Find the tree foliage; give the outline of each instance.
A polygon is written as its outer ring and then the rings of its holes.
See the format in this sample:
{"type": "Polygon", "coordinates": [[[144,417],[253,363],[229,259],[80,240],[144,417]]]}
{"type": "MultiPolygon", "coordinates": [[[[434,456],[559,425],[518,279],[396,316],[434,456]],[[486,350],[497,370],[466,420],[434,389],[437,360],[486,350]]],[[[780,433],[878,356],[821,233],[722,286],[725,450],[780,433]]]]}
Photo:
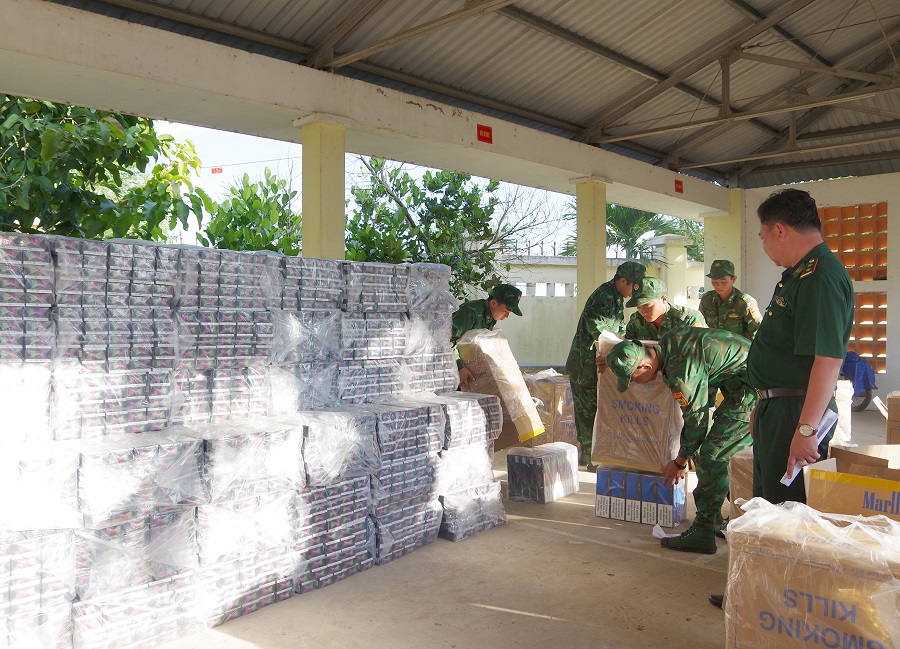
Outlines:
{"type": "Polygon", "coordinates": [[[458,296],[463,296],[473,286],[487,291],[503,279],[498,255],[517,230],[517,223],[508,220],[498,195],[499,183],[491,180],[482,186],[467,174],[429,170],[419,179],[414,178],[399,165],[392,165],[379,158],[361,159],[368,172],[367,183],[351,187],[351,191],[357,206],[348,217],[346,241],[347,259],[393,263],[410,262],[429,262],[446,264],[454,270],[450,289],[458,296]]]}
{"type": "Polygon", "coordinates": [[[299,254],[301,247],[301,214],[293,208],[298,192],[292,189],[288,180],[278,177],[266,166],[263,178],[252,182],[248,174],[244,174],[238,183],[228,186],[228,197],[213,208],[211,218],[198,238],[204,245],[233,250],[270,250],[289,255],[299,254]]]}
{"type": "Polygon", "coordinates": [[[157,134],[150,119],[0,94],[0,229],[36,233],[51,233],[90,238],[127,237],[162,240],[165,228],[188,227],[191,212],[201,221],[204,208],[212,205],[207,195],[192,184],[192,177],[201,166],[191,143],[178,144],[170,136],[157,134]]]}

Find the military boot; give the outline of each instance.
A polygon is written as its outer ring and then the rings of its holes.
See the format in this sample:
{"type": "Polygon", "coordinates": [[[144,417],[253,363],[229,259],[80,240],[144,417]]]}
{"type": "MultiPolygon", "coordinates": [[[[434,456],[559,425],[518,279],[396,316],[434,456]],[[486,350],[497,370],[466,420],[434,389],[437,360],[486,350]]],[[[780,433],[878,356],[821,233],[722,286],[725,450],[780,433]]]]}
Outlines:
{"type": "Polygon", "coordinates": [[[698,525],[695,523],[685,532],[678,536],[661,539],[661,546],[673,550],[706,554],[715,554],[717,551],[713,525],[705,524],[698,525]]]}
{"type": "Polygon", "coordinates": [[[715,522],[714,527],[714,532],[716,537],[720,538],[725,539],[725,533],[728,523],[728,519],[724,519],[721,514],[717,516],[716,524],[715,522]]]}

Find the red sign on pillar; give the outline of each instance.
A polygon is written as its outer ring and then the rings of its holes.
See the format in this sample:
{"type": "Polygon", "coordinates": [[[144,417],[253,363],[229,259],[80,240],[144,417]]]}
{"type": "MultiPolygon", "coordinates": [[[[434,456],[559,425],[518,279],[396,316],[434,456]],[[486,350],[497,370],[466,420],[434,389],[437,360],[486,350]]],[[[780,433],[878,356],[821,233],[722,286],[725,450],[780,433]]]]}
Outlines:
{"type": "Polygon", "coordinates": [[[487,143],[492,145],[492,127],[479,124],[477,126],[477,137],[478,141],[487,143]]]}
{"type": "Polygon", "coordinates": [[[211,173],[214,174],[218,174],[223,173],[223,168],[219,167],[212,167],[211,169],[211,173]]]}
{"type": "Polygon", "coordinates": [[[684,189],[683,188],[683,181],[681,180],[675,180],[674,183],[674,188],[676,193],[683,193],[684,189]]]}

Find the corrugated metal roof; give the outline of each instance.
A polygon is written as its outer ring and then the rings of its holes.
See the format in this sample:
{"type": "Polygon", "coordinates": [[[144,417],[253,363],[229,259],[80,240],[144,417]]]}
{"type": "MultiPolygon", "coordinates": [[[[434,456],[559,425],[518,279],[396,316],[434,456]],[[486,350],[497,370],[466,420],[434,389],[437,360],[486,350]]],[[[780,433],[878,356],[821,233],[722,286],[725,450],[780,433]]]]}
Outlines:
{"type": "MultiPolygon", "coordinates": [[[[900,170],[900,140],[887,139],[900,129],[884,122],[900,121],[900,67],[900,6],[896,0],[805,0],[746,0],[518,0],[408,39],[398,39],[378,51],[337,66],[335,72],[523,123],[565,137],[579,138],[650,163],[668,165],[689,174],[747,187],[823,178],[900,170]],[[744,52],[796,63],[814,63],[890,75],[879,84],[891,92],[827,107],[796,110],[797,138],[792,154],[741,160],[785,150],[791,117],[784,103],[821,100],[831,95],[877,88],[878,83],[739,57],[744,52]],[[685,123],[719,119],[723,90],[721,66],[712,54],[731,42],[730,110],[768,113],[702,128],[681,128],[685,123]],[[777,12],[787,12],[778,23],[740,41],[736,36],[777,12]],[[661,91],[649,92],[697,59],[706,61],[661,91]]],[[[62,3],[307,65],[307,55],[351,16],[359,13],[352,29],[338,33],[333,56],[340,58],[466,8],[463,0],[235,0],[57,0],[62,3]]],[[[327,49],[320,66],[331,68],[327,49]]]]}

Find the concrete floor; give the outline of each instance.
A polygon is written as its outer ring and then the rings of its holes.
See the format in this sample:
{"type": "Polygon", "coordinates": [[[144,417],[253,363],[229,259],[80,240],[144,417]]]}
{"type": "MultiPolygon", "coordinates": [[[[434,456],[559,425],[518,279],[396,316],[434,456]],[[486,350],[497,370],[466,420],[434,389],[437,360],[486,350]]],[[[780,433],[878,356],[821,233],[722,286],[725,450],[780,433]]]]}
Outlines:
{"type": "MultiPolygon", "coordinates": [[[[727,573],[727,544],[719,539],[719,552],[711,556],[663,551],[647,526],[595,518],[593,474],[581,473],[581,492],[547,505],[505,502],[509,523],[459,543],[442,540],[385,566],[377,567],[326,588],[295,597],[209,631],[165,645],[165,649],[317,649],[421,649],[426,647],[524,649],[552,646],[628,649],[663,647],[667,649],[720,649],[724,644],[723,612],[706,603],[708,594],[723,591],[727,573]]],[[[853,442],[860,445],[884,443],[884,420],[872,405],[867,411],[853,414],[853,442]]],[[[496,453],[495,470],[505,479],[505,453],[496,453]]],[[[689,521],[694,515],[689,498],[689,521]]]]}

